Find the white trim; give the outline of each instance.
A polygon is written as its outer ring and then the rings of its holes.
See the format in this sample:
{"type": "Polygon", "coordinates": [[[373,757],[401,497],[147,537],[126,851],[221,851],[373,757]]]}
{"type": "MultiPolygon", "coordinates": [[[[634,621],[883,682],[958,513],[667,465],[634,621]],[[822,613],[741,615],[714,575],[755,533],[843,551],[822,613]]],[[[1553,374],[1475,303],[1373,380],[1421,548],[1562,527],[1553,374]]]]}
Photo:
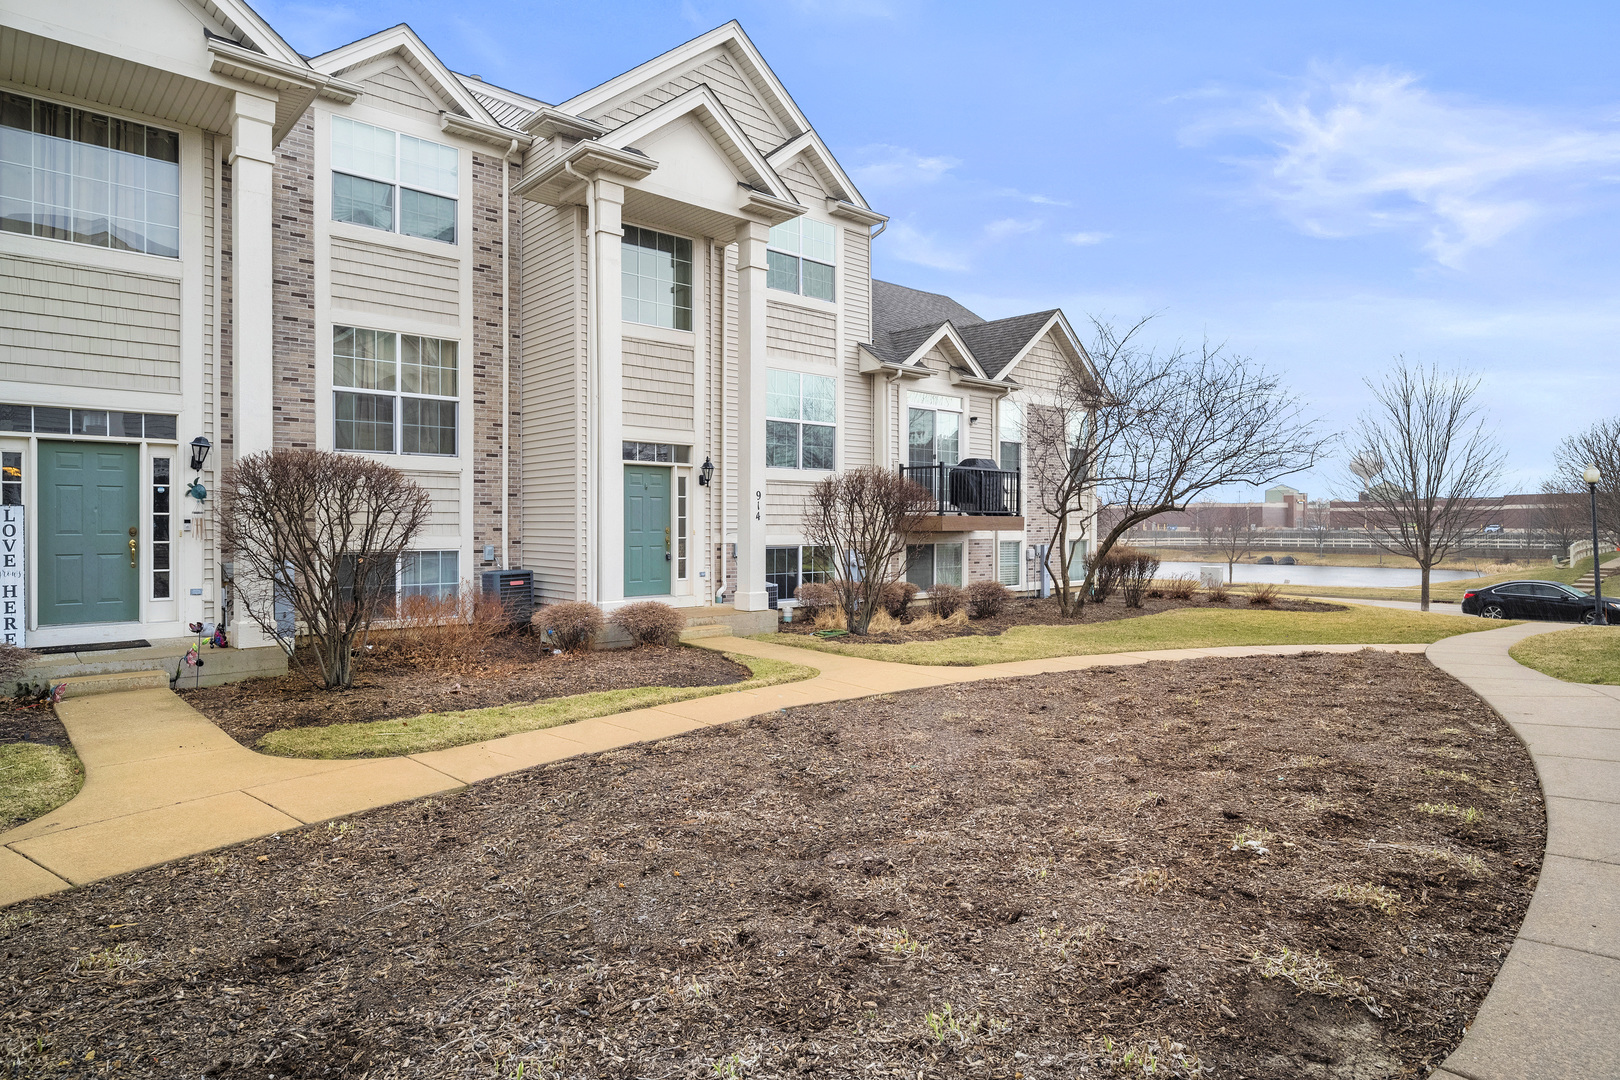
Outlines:
{"type": "Polygon", "coordinates": [[[461,81],[422,41],[407,25],[401,24],[320,55],[309,61],[309,68],[330,76],[343,75],[354,68],[396,53],[424,80],[441,103],[475,120],[496,128],[501,126],[461,81]]]}
{"type": "MultiPolygon", "coordinates": [[[[786,202],[799,205],[793,193],[751,141],[711,89],[706,84],[699,85],[604,135],[598,142],[615,149],[629,149],[634,142],[690,114],[703,112],[755,174],[745,179],[762,182],[770,188],[769,195],[786,202]]],[[[704,124],[712,137],[715,133],[709,124],[704,124]]]]}
{"type": "Polygon", "coordinates": [[[1065,343],[1095,376],[1094,368],[1088,353],[1075,335],[1062,310],[1054,312],[1047,322],[1001,370],[994,381],[1009,382],[1011,373],[1033,350],[1036,345],[1055,327],[1061,328],[1060,348],[1065,343]]]}

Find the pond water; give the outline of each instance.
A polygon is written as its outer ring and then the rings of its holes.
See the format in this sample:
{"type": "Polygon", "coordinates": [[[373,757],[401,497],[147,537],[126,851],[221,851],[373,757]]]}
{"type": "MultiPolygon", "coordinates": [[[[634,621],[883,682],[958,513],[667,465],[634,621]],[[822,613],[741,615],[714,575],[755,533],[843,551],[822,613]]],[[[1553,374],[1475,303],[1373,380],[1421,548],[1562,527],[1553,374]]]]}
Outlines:
{"type": "MultiPolygon", "coordinates": [[[[1421,577],[1419,569],[1403,567],[1358,567],[1346,566],[1258,565],[1251,563],[1238,563],[1233,569],[1233,580],[1235,584],[1258,583],[1369,587],[1402,587],[1419,585],[1421,577]]],[[[1198,577],[1202,565],[1217,565],[1215,560],[1206,563],[1190,562],[1161,562],[1159,577],[1169,577],[1184,574],[1198,577]]],[[[1431,574],[1431,582],[1459,580],[1478,576],[1477,572],[1466,570],[1433,570],[1431,574]]],[[[1227,564],[1219,562],[1224,576],[1227,564]]]]}

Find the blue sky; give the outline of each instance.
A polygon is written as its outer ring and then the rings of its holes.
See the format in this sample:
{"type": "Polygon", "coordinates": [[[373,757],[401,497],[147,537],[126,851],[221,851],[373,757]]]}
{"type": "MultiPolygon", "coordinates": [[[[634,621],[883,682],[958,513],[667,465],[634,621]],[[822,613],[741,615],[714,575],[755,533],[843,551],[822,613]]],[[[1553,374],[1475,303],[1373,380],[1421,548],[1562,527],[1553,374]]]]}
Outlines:
{"type": "MultiPolygon", "coordinates": [[[[872,205],[894,219],[875,247],[876,276],[953,295],[987,318],[1061,305],[1080,329],[1090,315],[1123,320],[1158,311],[1152,336],[1164,346],[1210,338],[1277,368],[1329,431],[1345,431],[1368,398],[1361,379],[1379,374],[1395,354],[1479,373],[1486,407],[1509,453],[1510,487],[1531,489],[1550,473],[1554,445],[1616,407],[1620,217],[1620,82],[1611,56],[1620,31],[1620,5],[1541,3],[1178,3],[1009,5],[813,0],[719,4],[315,4],[276,2],[258,8],[299,50],[314,54],[404,20],[451,66],[555,103],[731,18],[738,18],[872,205]]],[[[1339,469],[1333,463],[1292,481],[1316,494],[1338,490],[1339,469]]]]}

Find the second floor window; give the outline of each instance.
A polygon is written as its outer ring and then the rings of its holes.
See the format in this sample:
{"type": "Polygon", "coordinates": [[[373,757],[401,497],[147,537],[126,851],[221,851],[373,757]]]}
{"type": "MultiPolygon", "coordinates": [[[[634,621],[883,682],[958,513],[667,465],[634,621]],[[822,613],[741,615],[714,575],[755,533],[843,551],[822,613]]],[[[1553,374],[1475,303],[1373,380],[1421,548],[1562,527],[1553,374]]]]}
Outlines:
{"type": "Polygon", "coordinates": [[[832,377],[769,369],[767,382],[766,433],[766,464],[769,468],[835,469],[836,417],[836,386],[832,377]]]}
{"type": "Polygon", "coordinates": [[[0,93],[0,231],[175,258],[179,254],[179,134],[139,123],[11,93],[0,93]]]}
{"type": "Polygon", "coordinates": [[[458,367],[456,342],[366,329],[334,326],[333,369],[335,429],[334,445],[337,450],[449,456],[457,454],[458,367]]]}
{"type": "Polygon", "coordinates": [[[458,152],[455,148],[334,115],[332,122],[333,220],[456,244],[458,177],[458,152]]]}
{"type": "Polygon", "coordinates": [[[692,330],[692,241],[688,239],[626,224],[623,228],[621,257],[622,317],[624,321],[679,330],[692,330]]]}
{"type": "Polygon", "coordinates": [[[832,225],[801,217],[773,227],[770,231],[767,254],[768,265],[767,284],[770,288],[829,301],[835,298],[834,279],[836,256],[835,230],[832,225]]]}
{"type": "Polygon", "coordinates": [[[999,406],[999,460],[1002,470],[1010,472],[1019,472],[1021,467],[1023,438],[1023,413],[1020,404],[1004,397],[999,406]]]}

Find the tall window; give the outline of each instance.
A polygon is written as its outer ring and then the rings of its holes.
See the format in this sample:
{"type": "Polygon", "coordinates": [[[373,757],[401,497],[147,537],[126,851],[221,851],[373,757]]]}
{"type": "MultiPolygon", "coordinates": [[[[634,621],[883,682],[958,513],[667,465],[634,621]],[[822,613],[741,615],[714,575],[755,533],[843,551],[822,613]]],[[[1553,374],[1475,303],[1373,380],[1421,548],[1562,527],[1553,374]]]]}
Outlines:
{"type": "Polygon", "coordinates": [[[829,584],[834,578],[832,556],[827,548],[812,546],[784,546],[766,548],[766,581],[777,585],[779,600],[792,599],[801,584],[829,584]]]}
{"type": "Polygon", "coordinates": [[[400,570],[400,593],[402,598],[421,596],[436,600],[457,597],[460,588],[459,565],[459,552],[454,550],[442,551],[419,551],[407,552],[402,556],[400,570]]]}
{"type": "Polygon", "coordinates": [[[769,369],[767,377],[766,463],[768,467],[831,470],[835,468],[836,416],[836,387],[835,378],[769,369]]]}
{"type": "Polygon", "coordinates": [[[335,447],[340,450],[450,456],[457,454],[458,367],[456,342],[337,325],[334,329],[333,374],[335,416],[335,447]]]}
{"type": "Polygon", "coordinates": [[[998,558],[998,579],[1001,584],[1012,587],[1019,586],[1022,576],[1021,553],[1021,541],[999,541],[998,558]]]}
{"type": "Polygon", "coordinates": [[[836,231],[832,225],[801,217],[776,226],[770,230],[767,254],[767,284],[769,288],[832,301],[835,295],[836,231]]]}
{"type": "Polygon", "coordinates": [[[908,396],[909,410],[909,464],[915,466],[942,464],[955,465],[960,459],[961,399],[952,396],[910,392],[908,396]]]}
{"type": "Polygon", "coordinates": [[[23,505],[23,485],[22,456],[21,452],[8,452],[0,453],[0,505],[23,505]]]}
{"type": "Polygon", "coordinates": [[[11,93],[0,93],[0,230],[103,247],[177,258],[179,234],[179,134],[138,123],[11,93]]]}
{"type": "Polygon", "coordinates": [[[919,588],[925,591],[938,584],[962,585],[963,545],[958,543],[907,546],[906,579],[919,588]]]}
{"type": "Polygon", "coordinates": [[[628,225],[623,228],[621,255],[622,317],[624,321],[681,330],[692,330],[692,241],[688,239],[628,225]]]}
{"type": "Polygon", "coordinates": [[[676,477],[676,509],[675,576],[677,580],[686,580],[688,572],[688,476],[683,474],[676,477]]]}
{"type": "Polygon", "coordinates": [[[1002,471],[1019,472],[1021,468],[1023,433],[1023,414],[1021,406],[1010,399],[1003,398],[999,406],[999,459],[1002,471]]]}
{"type": "Polygon", "coordinates": [[[153,458],[152,535],[151,539],[152,557],[152,599],[166,599],[170,597],[171,547],[171,509],[170,458],[166,456],[153,458]]]}
{"type": "Polygon", "coordinates": [[[335,115],[332,124],[333,219],[454,244],[456,240],[459,152],[454,148],[335,115]]]}

